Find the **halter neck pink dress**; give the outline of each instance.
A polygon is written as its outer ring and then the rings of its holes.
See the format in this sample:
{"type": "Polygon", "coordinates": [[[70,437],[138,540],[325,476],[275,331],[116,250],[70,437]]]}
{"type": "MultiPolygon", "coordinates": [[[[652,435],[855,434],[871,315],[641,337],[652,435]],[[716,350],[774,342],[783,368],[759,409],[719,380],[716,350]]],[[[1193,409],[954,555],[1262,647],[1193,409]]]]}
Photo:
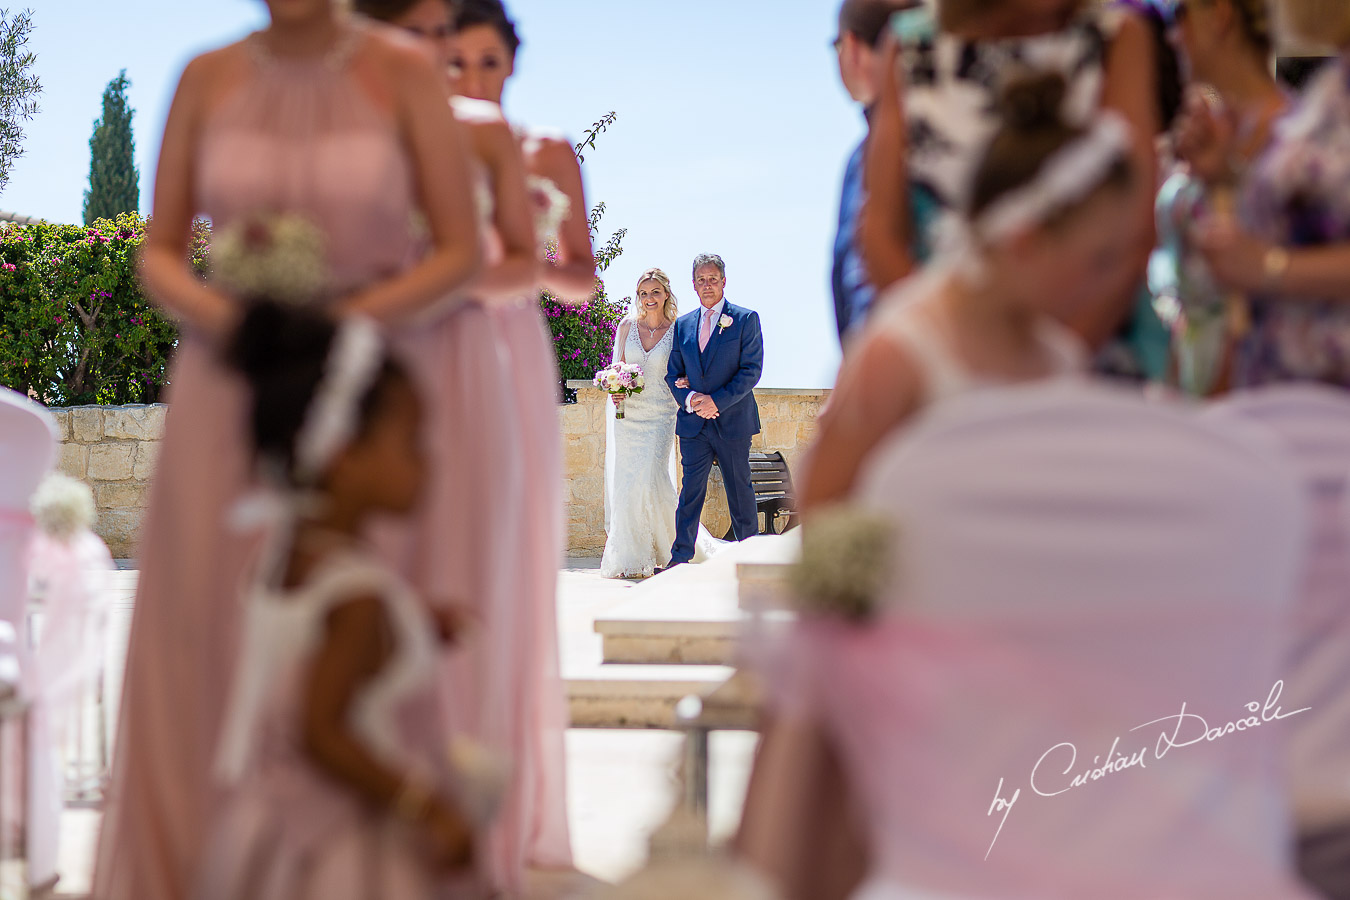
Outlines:
{"type": "Polygon", "coordinates": [[[503,806],[498,828],[501,842],[494,849],[511,871],[521,872],[527,866],[548,869],[571,868],[572,858],[566,810],[565,735],[569,717],[560,669],[557,623],[557,574],[564,555],[564,513],[561,436],[559,422],[559,376],[553,344],[536,297],[532,296],[495,312],[496,324],[509,365],[514,399],[504,412],[515,419],[526,464],[520,470],[522,527],[515,548],[523,588],[515,602],[519,631],[512,636],[514,652],[507,662],[516,669],[500,676],[512,682],[512,742],[516,749],[517,779],[503,806]]]}
{"type": "MultiPolygon", "coordinates": [[[[201,857],[208,820],[219,799],[209,774],[237,648],[240,585],[253,542],[226,527],[227,513],[250,485],[246,395],[242,382],[219,362],[209,342],[188,328],[182,335],[171,375],[170,408],[139,550],[141,570],[128,657],[113,785],[99,846],[93,896],[105,900],[179,900],[187,896],[201,857]]],[[[416,257],[412,166],[391,117],[377,107],[353,73],[351,62],[372,38],[371,27],[350,22],[341,43],[322,59],[282,60],[269,56],[256,36],[245,41],[253,61],[249,75],[205,121],[197,149],[194,206],[219,232],[251,215],[284,212],[304,215],[324,232],[334,296],[398,273],[416,257]]]]}
{"type": "MultiPolygon", "coordinates": [[[[534,448],[523,439],[515,372],[497,313],[473,299],[454,308],[422,316],[393,333],[396,348],[412,367],[424,405],[424,440],[429,453],[428,481],[420,509],[406,525],[382,525],[375,536],[380,551],[432,605],[450,604],[469,614],[472,625],[443,658],[441,691],[448,723],[455,733],[471,736],[507,762],[513,774],[506,810],[516,810],[533,767],[527,744],[527,681],[536,656],[531,642],[537,626],[524,598],[531,582],[527,540],[536,505],[544,503],[525,474],[538,464],[534,448]]],[[[479,840],[476,852],[482,879],[512,897],[524,890],[526,830],[506,811],[479,840]]],[[[485,171],[478,172],[478,204],[487,266],[501,259],[500,242],[493,227],[493,200],[485,171]]],[[[492,114],[482,103],[467,111],[477,118],[492,114]]]]}

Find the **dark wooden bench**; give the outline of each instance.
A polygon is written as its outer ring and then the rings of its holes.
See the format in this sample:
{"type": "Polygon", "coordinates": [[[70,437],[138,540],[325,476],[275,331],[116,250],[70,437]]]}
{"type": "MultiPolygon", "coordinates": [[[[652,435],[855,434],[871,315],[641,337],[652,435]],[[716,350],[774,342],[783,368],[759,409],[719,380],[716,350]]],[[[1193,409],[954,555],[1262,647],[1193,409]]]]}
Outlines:
{"type": "MultiPolygon", "coordinates": [[[[759,534],[775,534],[784,532],[797,524],[796,501],[790,470],[781,452],[768,453],[750,453],[751,478],[756,500],[757,511],[760,517],[759,534]]],[[[723,540],[733,540],[733,534],[730,527],[723,540]]]]}

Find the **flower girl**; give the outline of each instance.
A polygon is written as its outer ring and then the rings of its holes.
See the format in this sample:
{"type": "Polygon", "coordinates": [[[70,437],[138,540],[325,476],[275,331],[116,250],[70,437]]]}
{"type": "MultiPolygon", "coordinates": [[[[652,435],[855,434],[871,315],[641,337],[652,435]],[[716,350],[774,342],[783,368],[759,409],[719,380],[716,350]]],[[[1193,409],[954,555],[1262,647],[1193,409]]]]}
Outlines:
{"type": "Polygon", "coordinates": [[[438,718],[436,629],[425,607],[364,545],[359,535],[370,518],[409,513],[423,487],[424,465],[419,444],[421,406],[405,368],[390,357],[373,324],[359,318],[336,322],[270,304],[252,307],[233,341],[229,356],[252,390],[251,429],[259,465],[278,485],[276,492],[242,507],[237,517],[267,520],[272,533],[245,592],[245,634],[217,761],[217,774],[234,788],[218,822],[198,884],[202,900],[235,900],[421,898],[479,895],[471,884],[446,881],[472,859],[471,794],[449,765],[449,742],[438,718]]]}

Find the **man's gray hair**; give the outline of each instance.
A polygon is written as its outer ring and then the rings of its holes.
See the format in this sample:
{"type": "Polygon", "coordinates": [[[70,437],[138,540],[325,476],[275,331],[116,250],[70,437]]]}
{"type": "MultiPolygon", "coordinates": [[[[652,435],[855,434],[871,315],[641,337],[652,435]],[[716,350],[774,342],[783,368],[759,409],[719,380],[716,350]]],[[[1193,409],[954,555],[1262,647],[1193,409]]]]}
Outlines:
{"type": "Polygon", "coordinates": [[[722,277],[725,278],[726,272],[725,264],[721,257],[715,254],[704,254],[697,255],[693,263],[692,274],[695,278],[699,269],[705,266],[712,266],[716,267],[722,277]]]}

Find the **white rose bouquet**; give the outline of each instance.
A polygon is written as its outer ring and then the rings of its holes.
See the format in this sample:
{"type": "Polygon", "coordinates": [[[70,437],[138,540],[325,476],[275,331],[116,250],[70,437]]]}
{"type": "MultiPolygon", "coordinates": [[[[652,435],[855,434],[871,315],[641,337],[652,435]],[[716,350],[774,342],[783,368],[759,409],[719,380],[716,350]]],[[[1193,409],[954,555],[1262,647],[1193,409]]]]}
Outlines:
{"type": "Polygon", "coordinates": [[[625,418],[624,401],[628,396],[641,393],[645,386],[645,379],[642,367],[632,364],[617,362],[607,368],[599,371],[594,377],[594,386],[609,394],[620,398],[616,405],[615,419],[625,418]]]}

